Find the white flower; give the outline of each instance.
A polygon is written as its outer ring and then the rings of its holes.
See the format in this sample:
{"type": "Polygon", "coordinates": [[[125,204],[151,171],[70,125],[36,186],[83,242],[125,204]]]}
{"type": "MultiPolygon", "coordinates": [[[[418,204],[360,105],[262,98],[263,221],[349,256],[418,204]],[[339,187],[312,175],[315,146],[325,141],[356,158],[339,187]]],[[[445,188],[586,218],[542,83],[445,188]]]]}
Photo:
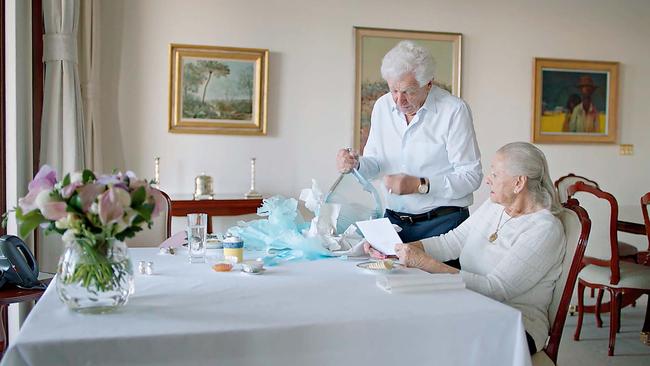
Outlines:
{"type": "Polygon", "coordinates": [[[35,203],[38,208],[41,212],[44,211],[45,205],[50,202],[53,201],[50,195],[53,191],[50,189],[45,189],[38,194],[36,198],[35,203]]]}
{"type": "Polygon", "coordinates": [[[89,209],[90,213],[94,214],[98,214],[99,210],[98,208],[98,204],[97,202],[93,202],[90,207],[89,209]]]}
{"type": "Polygon", "coordinates": [[[69,228],[70,224],[69,222],[70,214],[67,214],[69,215],[65,217],[60,219],[55,222],[55,227],[58,229],[65,229],[69,228]]]}
{"type": "Polygon", "coordinates": [[[83,179],[83,176],[81,172],[74,172],[70,174],[70,182],[72,183],[77,182],[82,183],[83,179]]]}
{"type": "Polygon", "coordinates": [[[65,231],[65,232],[62,236],[62,240],[67,243],[71,243],[75,241],[75,235],[73,230],[69,229],[65,231]]]}

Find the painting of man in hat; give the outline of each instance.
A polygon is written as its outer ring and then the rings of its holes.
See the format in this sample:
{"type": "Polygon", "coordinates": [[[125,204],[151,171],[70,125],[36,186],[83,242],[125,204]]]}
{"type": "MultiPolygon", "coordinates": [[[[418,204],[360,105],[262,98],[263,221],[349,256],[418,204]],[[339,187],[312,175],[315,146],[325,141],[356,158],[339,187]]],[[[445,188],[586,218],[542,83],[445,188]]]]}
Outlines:
{"type": "Polygon", "coordinates": [[[533,102],[532,141],[538,143],[615,143],[617,139],[617,116],[618,72],[619,62],[535,58],[535,65],[533,79],[533,102]]]}
{"type": "Polygon", "coordinates": [[[607,77],[606,73],[590,72],[583,72],[571,70],[543,70],[541,132],[548,134],[606,134],[607,124],[606,118],[607,108],[607,77]]]}
{"type": "Polygon", "coordinates": [[[577,104],[572,110],[568,128],[569,132],[579,132],[596,133],[600,132],[599,113],[592,100],[592,96],[597,88],[591,76],[587,75],[581,75],[577,86],[580,91],[581,99],[581,103],[577,104]]]}

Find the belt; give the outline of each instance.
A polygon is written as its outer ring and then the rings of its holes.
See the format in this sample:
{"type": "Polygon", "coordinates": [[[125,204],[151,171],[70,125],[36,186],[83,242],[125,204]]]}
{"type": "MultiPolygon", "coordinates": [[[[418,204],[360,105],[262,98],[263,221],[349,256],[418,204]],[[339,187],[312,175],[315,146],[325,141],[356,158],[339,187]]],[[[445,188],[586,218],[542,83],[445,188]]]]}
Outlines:
{"type": "Polygon", "coordinates": [[[419,214],[411,214],[398,212],[387,209],[386,208],[386,212],[391,216],[403,222],[406,222],[412,224],[418,222],[427,221],[439,217],[458,212],[460,212],[466,208],[462,207],[452,206],[442,206],[428,212],[419,214]]]}

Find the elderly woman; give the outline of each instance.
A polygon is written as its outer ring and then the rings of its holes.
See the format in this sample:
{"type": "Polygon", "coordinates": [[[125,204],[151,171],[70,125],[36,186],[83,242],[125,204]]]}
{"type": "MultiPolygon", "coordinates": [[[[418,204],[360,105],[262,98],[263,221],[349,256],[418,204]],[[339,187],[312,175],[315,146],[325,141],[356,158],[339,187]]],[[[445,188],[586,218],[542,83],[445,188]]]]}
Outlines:
{"type": "MultiPolygon", "coordinates": [[[[468,288],[514,307],[522,312],[529,349],[532,354],[544,346],[550,326],[547,313],[555,283],[560,274],[565,245],[564,231],[561,222],[553,215],[559,212],[560,206],[549,176],[547,163],[544,154],[531,144],[520,141],[506,145],[499,149],[491,165],[491,171],[485,182],[491,187],[490,199],[457,228],[445,234],[406,244],[396,244],[397,257],[407,266],[418,268],[431,273],[460,273],[468,288]],[[460,258],[461,270],[446,265],[441,262],[455,258],[460,258]]],[[[383,255],[366,244],[366,250],[375,257],[383,255]]]]}

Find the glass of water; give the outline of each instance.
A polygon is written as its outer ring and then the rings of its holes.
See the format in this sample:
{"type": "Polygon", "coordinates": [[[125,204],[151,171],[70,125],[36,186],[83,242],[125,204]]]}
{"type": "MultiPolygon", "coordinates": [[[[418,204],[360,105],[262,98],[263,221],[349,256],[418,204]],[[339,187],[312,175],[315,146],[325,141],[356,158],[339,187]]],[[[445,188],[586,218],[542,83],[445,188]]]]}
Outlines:
{"type": "Polygon", "coordinates": [[[187,215],[188,222],[187,229],[187,236],[189,259],[189,263],[205,263],[206,251],[207,214],[203,213],[192,213],[187,215]]]}

